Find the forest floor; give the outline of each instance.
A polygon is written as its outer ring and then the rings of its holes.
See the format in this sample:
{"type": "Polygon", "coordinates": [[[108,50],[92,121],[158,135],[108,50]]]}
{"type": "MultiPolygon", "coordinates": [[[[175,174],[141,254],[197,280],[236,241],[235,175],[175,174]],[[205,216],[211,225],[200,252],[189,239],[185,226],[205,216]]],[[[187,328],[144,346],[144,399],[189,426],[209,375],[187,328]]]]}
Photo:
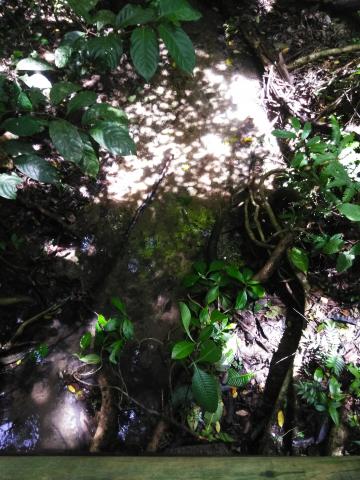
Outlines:
{"type": "MultiPolygon", "coordinates": [[[[360,124],[357,111],[357,60],[354,54],[324,58],[318,63],[309,63],[291,72],[290,82],[270,67],[264,70],[258,50],[253,50],[242,30],[255,23],[261,39],[277,62],[284,54],[287,63],[316,49],[345,46],[360,37],[360,21],[295,6],[285,9],[281,1],[271,10],[271,2],[246,3],[230,16],[214,8],[202,8],[203,18],[186,29],[196,47],[197,65],[192,78],[178,72],[162,57],[160,70],[149,86],[122,64],[111,76],[93,74],[82,82],[98,91],[98,98],[124,109],[129,117],[132,134],[138,146],[137,155],[120,158],[105,155],[97,180],[86,179],[74,168],[65,167],[66,188],[40,187],[30,180],[19,193],[16,203],[0,199],[0,277],[1,297],[14,298],[13,305],[1,306],[0,343],[5,345],[22,322],[39,314],[39,319],[27,329],[22,342],[0,362],[0,452],[87,452],[95,431],[101,399],[96,388],[96,376],[73,355],[79,352],[79,338],[96,322],[96,313],[111,314],[110,297],[122,297],[135,326],[136,341],[125,354],[118,372],[132,398],[144,405],[144,410],[119,395],[116,413],[117,433],[107,451],[138,454],[145,452],[159,421],[150,411],[164,412],[169,394],[169,344],[179,336],[177,302],[184,294],[180,282],[196,259],[206,258],[214,229],[222,219],[216,247],[218,257],[251,266],[255,272],[265,262],[265,255],[248,242],[237,207],[255,175],[284,166],[287,159],[270,132],[283,124],[290,115],[322,124],[324,117],[336,111],[345,127],[357,131],[360,124]],[[43,357],[40,345],[47,345],[48,353],[43,357]]],[[[267,295],[239,316],[237,347],[244,369],[254,373],[254,378],[237,396],[224,393],[225,410],[220,427],[235,439],[231,444],[197,442],[185,432],[169,426],[158,441],[157,453],[188,455],[267,453],[321,454],[328,451],[328,438],[332,430],[329,420],[292,397],[277,403],[287,371],[276,368],[288,365],[283,359],[294,358],[294,381],[307,376],[321,345],[337,344],[347,363],[359,363],[359,306],[333,294],[358,283],[358,269],[354,268],[346,277],[337,274],[326,264],[319,264],[309,280],[313,288],[307,298],[306,327],[300,334],[296,346],[283,340],[295,335],[291,326],[294,304],[283,288],[286,282],[267,285],[267,295]],[[341,328],[321,329],[329,320],[337,321],[341,328]],[[285,426],[278,419],[278,411],[285,410],[285,426]],[[291,436],[285,427],[294,425],[291,436]]],[[[13,42],[8,39],[1,68],[6,72],[11,65],[12,44],[26,56],[41,43],[44,57],[50,58],[46,40],[52,45],[59,40],[56,20],[45,22],[39,13],[25,10],[30,25],[26,32],[12,19],[13,42]]],[[[347,427],[340,453],[359,453],[359,427],[347,427]]],[[[358,414],[359,400],[347,401],[344,414],[358,414]]],[[[64,19],[60,28],[74,29],[70,19],[64,19]]],[[[9,17],[0,18],[5,24],[1,32],[9,32],[9,17]]]]}

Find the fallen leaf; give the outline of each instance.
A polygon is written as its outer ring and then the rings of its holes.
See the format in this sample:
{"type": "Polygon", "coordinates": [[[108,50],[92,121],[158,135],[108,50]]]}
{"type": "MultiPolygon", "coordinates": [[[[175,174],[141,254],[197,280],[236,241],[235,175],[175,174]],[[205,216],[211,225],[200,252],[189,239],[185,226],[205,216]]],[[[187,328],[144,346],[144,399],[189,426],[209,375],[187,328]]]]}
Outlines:
{"type": "Polygon", "coordinates": [[[238,394],[237,389],[233,387],[232,386],[231,391],[232,398],[237,398],[238,394]]]}
{"type": "Polygon", "coordinates": [[[249,415],[249,412],[247,410],[241,409],[239,410],[238,410],[235,412],[237,416],[244,417],[249,415]]]}
{"type": "Polygon", "coordinates": [[[74,385],[70,384],[68,385],[67,386],[67,390],[71,393],[75,394],[76,392],[76,387],[75,389],[74,385]]]}
{"type": "Polygon", "coordinates": [[[279,410],[277,415],[277,419],[279,427],[282,428],[284,424],[285,418],[284,419],[284,414],[282,410],[279,410]]]}

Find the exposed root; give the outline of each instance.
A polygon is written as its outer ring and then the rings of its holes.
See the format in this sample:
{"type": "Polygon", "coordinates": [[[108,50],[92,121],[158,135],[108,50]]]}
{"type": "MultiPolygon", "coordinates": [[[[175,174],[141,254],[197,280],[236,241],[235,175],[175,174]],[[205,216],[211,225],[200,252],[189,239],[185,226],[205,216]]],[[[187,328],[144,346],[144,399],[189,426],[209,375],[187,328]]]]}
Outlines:
{"type": "Polygon", "coordinates": [[[290,71],[322,58],[328,57],[334,55],[340,55],[355,52],[360,50],[360,44],[355,44],[339,48],[326,49],[319,51],[300,57],[290,64],[287,65],[288,70],[290,71]]]}

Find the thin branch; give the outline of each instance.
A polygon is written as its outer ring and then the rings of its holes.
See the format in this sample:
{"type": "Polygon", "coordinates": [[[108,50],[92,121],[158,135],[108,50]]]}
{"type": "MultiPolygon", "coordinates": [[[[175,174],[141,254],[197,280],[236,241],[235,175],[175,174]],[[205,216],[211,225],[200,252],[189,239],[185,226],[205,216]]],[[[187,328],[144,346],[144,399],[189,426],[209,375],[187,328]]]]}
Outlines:
{"type": "Polygon", "coordinates": [[[286,68],[290,71],[322,58],[328,57],[334,55],[340,55],[353,52],[360,51],[360,44],[356,44],[338,48],[326,49],[319,51],[314,52],[310,54],[300,57],[290,64],[286,68]]]}

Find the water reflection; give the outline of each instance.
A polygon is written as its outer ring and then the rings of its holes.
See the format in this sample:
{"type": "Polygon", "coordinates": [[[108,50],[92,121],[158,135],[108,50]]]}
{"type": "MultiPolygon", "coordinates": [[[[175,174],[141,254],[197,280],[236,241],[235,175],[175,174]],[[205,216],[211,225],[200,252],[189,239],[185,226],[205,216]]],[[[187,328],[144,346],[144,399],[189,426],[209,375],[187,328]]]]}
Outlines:
{"type": "Polygon", "coordinates": [[[38,416],[34,415],[29,417],[28,417],[22,425],[18,425],[14,422],[10,421],[6,421],[0,425],[0,451],[9,450],[14,450],[18,452],[28,452],[35,449],[39,440],[39,420],[38,416]]]}

